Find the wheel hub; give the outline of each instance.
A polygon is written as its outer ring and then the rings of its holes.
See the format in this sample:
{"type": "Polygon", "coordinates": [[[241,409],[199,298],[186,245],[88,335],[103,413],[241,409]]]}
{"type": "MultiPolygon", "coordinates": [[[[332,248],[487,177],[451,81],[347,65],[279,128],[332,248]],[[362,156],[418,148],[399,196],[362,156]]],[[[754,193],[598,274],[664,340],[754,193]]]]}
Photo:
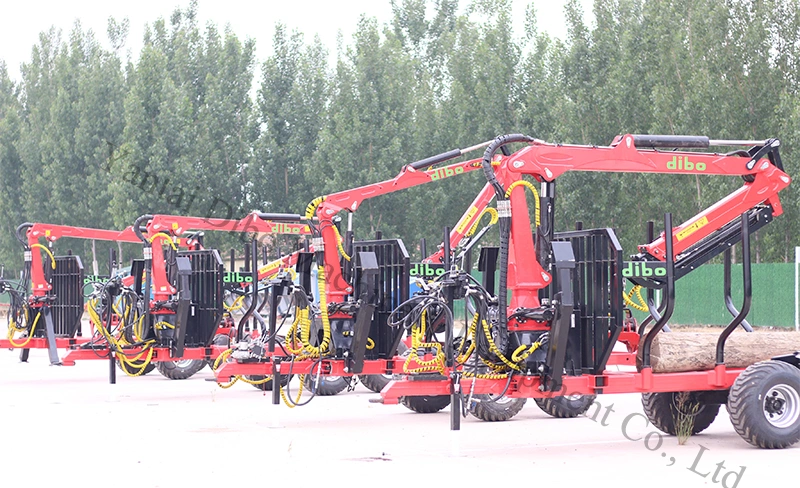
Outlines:
{"type": "Polygon", "coordinates": [[[785,428],[794,425],[800,417],[800,394],[793,388],[784,384],[772,386],[766,394],[763,401],[763,409],[765,417],[770,424],[778,428],[785,428]]]}
{"type": "Polygon", "coordinates": [[[783,409],[785,404],[785,400],[779,398],[777,392],[773,392],[773,396],[766,398],[765,403],[765,410],[770,416],[775,415],[781,415],[784,413],[783,409]]]}

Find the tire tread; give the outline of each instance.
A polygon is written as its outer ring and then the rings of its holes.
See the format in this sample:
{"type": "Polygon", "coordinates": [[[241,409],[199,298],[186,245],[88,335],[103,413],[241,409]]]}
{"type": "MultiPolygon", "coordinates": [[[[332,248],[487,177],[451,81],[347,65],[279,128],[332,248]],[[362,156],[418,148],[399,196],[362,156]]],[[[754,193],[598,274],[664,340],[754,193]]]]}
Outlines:
{"type": "MultiPolygon", "coordinates": [[[[514,398],[513,401],[507,404],[500,404],[495,402],[487,403],[484,401],[476,402],[474,407],[469,410],[472,415],[481,420],[493,422],[500,421],[506,421],[511,419],[521,411],[526,402],[526,398],[514,398]]],[[[489,400],[488,395],[480,395],[480,397],[485,397],[485,400],[489,400]]]]}
{"type": "Polygon", "coordinates": [[[776,374],[787,373],[794,375],[800,379],[800,373],[796,367],[781,361],[767,360],[752,365],[744,370],[736,379],[730,390],[729,399],[726,407],[732,424],[735,430],[745,441],[754,446],[765,449],[781,449],[791,446],[800,440],[800,426],[795,426],[795,432],[784,439],[778,439],[768,430],[760,427],[767,419],[758,418],[759,414],[763,417],[760,411],[753,412],[753,408],[760,410],[760,389],[755,386],[765,384],[771,376],[776,374]]]}

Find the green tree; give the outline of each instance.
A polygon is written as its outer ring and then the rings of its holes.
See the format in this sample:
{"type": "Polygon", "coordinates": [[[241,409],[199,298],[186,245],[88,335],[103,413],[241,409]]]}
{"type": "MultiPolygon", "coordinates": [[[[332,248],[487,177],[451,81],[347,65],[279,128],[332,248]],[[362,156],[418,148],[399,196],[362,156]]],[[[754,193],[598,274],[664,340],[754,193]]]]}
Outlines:
{"type": "Polygon", "coordinates": [[[257,160],[252,176],[253,206],[275,212],[301,213],[313,196],[313,189],[304,172],[314,170],[311,160],[318,143],[318,133],[324,122],[326,104],[329,98],[329,74],[327,70],[327,52],[317,37],[311,45],[304,45],[302,34],[296,31],[289,35],[284,25],[278,24],[273,39],[273,54],[262,65],[262,79],[258,93],[259,118],[262,128],[256,148],[257,160]]]}
{"type": "MultiPolygon", "coordinates": [[[[186,11],[176,10],[170,18],[170,29],[162,18],[146,30],[143,49],[138,63],[129,74],[129,89],[125,102],[124,142],[112,157],[114,175],[111,207],[117,225],[129,225],[139,216],[146,213],[161,213],[237,219],[243,217],[246,191],[245,169],[252,161],[253,144],[257,135],[249,93],[252,83],[252,72],[255,45],[252,40],[242,42],[228,29],[222,39],[214,25],[208,25],[203,36],[197,23],[197,4],[193,1],[186,11]]],[[[206,245],[223,247],[238,242],[236,236],[213,232],[206,245]]]]}
{"type": "Polygon", "coordinates": [[[0,262],[7,267],[6,278],[10,276],[21,269],[22,263],[21,247],[14,236],[15,228],[24,221],[24,215],[22,209],[22,161],[17,149],[21,129],[22,121],[20,116],[21,106],[19,102],[19,86],[9,78],[6,64],[0,60],[0,176],[0,244],[0,262]]]}
{"type": "MultiPolygon", "coordinates": [[[[58,224],[107,228],[113,224],[107,211],[110,195],[108,189],[110,178],[104,167],[111,146],[118,144],[122,131],[122,105],[124,86],[119,58],[114,54],[105,51],[95,39],[93,32],[84,30],[78,21],[70,33],[68,41],[62,43],[56,31],[41,34],[40,44],[34,48],[32,61],[23,66],[24,110],[25,122],[21,133],[19,146],[23,164],[24,209],[27,220],[58,224]]],[[[90,242],[58,242],[55,248],[63,250],[68,247],[78,253],[87,253],[89,249],[96,250],[90,242]]]]}
{"type": "MultiPolygon", "coordinates": [[[[326,123],[319,135],[319,146],[314,156],[312,165],[306,168],[306,176],[319,194],[329,193],[380,181],[395,176],[404,163],[408,162],[403,150],[412,143],[414,83],[410,57],[402,50],[400,42],[390,30],[381,33],[375,20],[362,17],[356,30],[354,44],[338,62],[332,88],[333,93],[326,123]]],[[[367,200],[357,214],[357,232],[359,236],[371,237],[374,232],[380,230],[388,237],[402,235],[399,229],[403,220],[403,213],[397,211],[405,200],[403,196],[391,195],[367,200]]]]}

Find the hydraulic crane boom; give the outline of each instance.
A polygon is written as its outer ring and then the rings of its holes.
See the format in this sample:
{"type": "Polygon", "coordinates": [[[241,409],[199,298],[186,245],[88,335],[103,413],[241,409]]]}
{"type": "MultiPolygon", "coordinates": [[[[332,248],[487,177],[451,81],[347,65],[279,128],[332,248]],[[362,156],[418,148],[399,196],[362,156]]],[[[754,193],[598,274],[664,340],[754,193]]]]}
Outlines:
{"type": "MultiPolygon", "coordinates": [[[[775,139],[760,141],[716,141],[694,136],[647,136],[627,134],[617,137],[608,147],[554,144],[519,135],[501,136],[487,150],[482,162],[484,170],[498,197],[498,207],[511,207],[502,217],[510,222],[505,245],[510,256],[507,285],[512,294],[509,310],[519,307],[534,308],[540,305],[535,292],[547,285],[547,279],[541,273],[534,249],[527,206],[520,192],[511,195],[510,201],[502,192],[502,185],[494,175],[491,165],[496,147],[511,142],[525,142],[529,145],[503,160],[510,171],[522,175],[530,175],[542,182],[552,182],[567,171],[582,171],[739,176],[744,180],[743,187],[673,229],[672,248],[676,265],[691,255],[691,251],[731,224],[745,212],[768,207],[773,217],[783,213],[777,194],[789,185],[791,178],[784,172],[778,150],[780,143],[775,139]],[[707,148],[711,146],[752,146],[747,150],[725,154],[674,150],[673,148],[707,148]]],[[[665,261],[667,247],[662,234],[657,240],[639,247],[639,259],[665,261]]]]}

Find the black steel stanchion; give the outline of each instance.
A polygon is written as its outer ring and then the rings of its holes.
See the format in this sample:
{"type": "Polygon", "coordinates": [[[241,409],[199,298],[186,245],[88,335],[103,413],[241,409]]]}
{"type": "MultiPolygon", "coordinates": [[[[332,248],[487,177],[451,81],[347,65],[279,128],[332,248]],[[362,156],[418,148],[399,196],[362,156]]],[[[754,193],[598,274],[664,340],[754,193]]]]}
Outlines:
{"type": "Polygon", "coordinates": [[[280,367],[281,359],[276,356],[273,360],[272,390],[272,404],[277,405],[281,404],[280,403],[281,377],[280,367]]]}
{"type": "Polygon", "coordinates": [[[109,353],[109,380],[110,384],[116,384],[116,371],[115,356],[114,352],[110,350],[109,353]]]}
{"type": "MultiPolygon", "coordinates": [[[[116,384],[116,362],[115,353],[113,349],[111,344],[109,342],[109,380],[110,384],[116,384]]],[[[113,300],[113,296],[107,292],[108,300],[107,308],[108,307],[106,322],[106,326],[110,328],[111,320],[112,322],[113,300]]]]}
{"type": "MultiPolygon", "coordinates": [[[[446,367],[450,372],[450,394],[451,398],[450,405],[451,409],[450,422],[451,430],[460,430],[461,412],[461,403],[460,374],[454,370],[454,349],[453,351],[454,322],[453,306],[454,294],[453,287],[446,284],[444,290],[445,298],[450,314],[450,320],[446,322],[445,331],[445,363],[446,367]]],[[[444,248],[444,264],[446,280],[450,280],[451,264],[450,231],[450,227],[445,227],[443,244],[444,248]]]]}

